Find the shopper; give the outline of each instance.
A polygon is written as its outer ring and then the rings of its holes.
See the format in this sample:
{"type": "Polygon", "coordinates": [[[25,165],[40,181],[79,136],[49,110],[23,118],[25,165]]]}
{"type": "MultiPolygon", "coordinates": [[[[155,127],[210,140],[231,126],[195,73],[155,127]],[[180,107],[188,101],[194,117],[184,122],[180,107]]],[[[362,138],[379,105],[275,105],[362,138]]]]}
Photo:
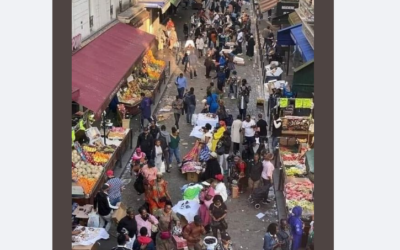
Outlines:
{"type": "Polygon", "coordinates": [[[117,246],[111,249],[114,250],[130,250],[133,248],[129,248],[125,245],[127,244],[127,239],[125,235],[124,234],[120,234],[119,236],[118,234],[117,241],[117,246]]]}
{"type": "Polygon", "coordinates": [[[249,58],[251,61],[254,55],[254,48],[256,44],[254,39],[253,35],[251,35],[249,40],[247,42],[247,49],[246,54],[249,58]]]}
{"type": "Polygon", "coordinates": [[[228,116],[226,109],[225,104],[223,100],[220,100],[219,103],[219,110],[218,108],[217,113],[219,120],[220,121],[224,121],[226,124],[226,120],[228,116]]]}
{"type": "Polygon", "coordinates": [[[132,249],[133,244],[136,238],[137,230],[137,225],[136,223],[134,211],[132,207],[129,207],[126,211],[126,216],[119,221],[116,229],[119,234],[127,234],[130,240],[127,242],[126,246],[128,249],[132,249]],[[126,232],[123,231],[127,230],[126,231],[126,232]]]}
{"type": "Polygon", "coordinates": [[[224,133],[226,130],[226,125],[224,121],[220,121],[216,126],[214,130],[212,142],[212,146],[211,150],[212,152],[216,152],[216,149],[218,141],[223,137],[224,133]]]}
{"type": "Polygon", "coordinates": [[[161,130],[159,134],[159,138],[158,139],[160,140],[162,149],[163,149],[165,166],[166,166],[166,172],[168,173],[170,172],[169,167],[170,164],[169,159],[169,150],[170,134],[166,131],[166,127],[167,126],[163,125],[161,126],[161,130]]]}
{"type": "Polygon", "coordinates": [[[218,95],[214,93],[212,93],[208,91],[206,101],[207,99],[207,104],[209,107],[209,112],[213,114],[215,114],[217,111],[219,107],[218,101],[219,101],[218,95]]]}
{"type": "Polygon", "coordinates": [[[206,68],[206,75],[205,75],[207,79],[211,78],[210,74],[215,65],[213,61],[212,62],[212,58],[211,55],[207,55],[205,60],[204,65],[206,68]]]}
{"type": "Polygon", "coordinates": [[[171,169],[172,165],[173,157],[175,154],[176,162],[177,160],[177,165],[179,165],[181,164],[180,157],[180,151],[179,147],[180,139],[179,134],[176,128],[174,127],[173,126],[171,130],[172,132],[170,135],[170,139],[171,139],[169,144],[170,156],[169,160],[170,166],[171,169]]]}
{"type": "Polygon", "coordinates": [[[171,201],[167,201],[164,208],[163,209],[159,209],[155,214],[159,222],[158,227],[159,225],[159,231],[157,235],[156,240],[157,250],[170,250],[174,248],[171,231],[174,226],[178,226],[180,225],[180,221],[176,214],[172,209],[172,205],[171,201]]]}
{"type": "Polygon", "coordinates": [[[150,182],[156,179],[157,173],[158,173],[158,169],[155,166],[155,164],[153,160],[149,160],[146,165],[143,166],[140,171],[144,179],[144,186],[146,191],[150,188],[149,185],[150,182]]]}
{"type": "Polygon", "coordinates": [[[217,89],[214,85],[214,82],[210,82],[210,84],[207,88],[206,90],[207,94],[209,92],[213,93],[211,94],[217,93],[217,89]]]}
{"type": "Polygon", "coordinates": [[[147,230],[147,237],[150,237],[154,240],[156,234],[152,231],[156,231],[154,229],[158,227],[158,223],[159,223],[156,217],[148,213],[147,209],[143,206],[138,209],[139,214],[135,216],[138,231],[140,232],[142,227],[145,227],[147,230]]]}
{"type": "Polygon", "coordinates": [[[108,194],[109,188],[110,190],[110,185],[106,183],[102,186],[101,191],[100,191],[96,194],[93,207],[95,211],[99,214],[100,218],[100,228],[104,227],[107,232],[108,232],[111,226],[111,223],[112,209],[118,209],[118,207],[110,204],[110,200],[108,194]]]}
{"type": "Polygon", "coordinates": [[[183,76],[183,73],[179,73],[181,74],[177,77],[176,82],[178,94],[181,99],[183,98],[184,91],[187,87],[187,81],[186,77],[183,76]]]}
{"type": "Polygon", "coordinates": [[[180,118],[183,108],[183,102],[182,98],[178,95],[176,96],[176,100],[172,102],[172,106],[174,114],[175,124],[175,126],[178,130],[179,128],[179,122],[180,118]]]}
{"type": "Polygon", "coordinates": [[[240,55],[238,56],[242,55],[243,51],[242,53],[242,44],[244,40],[244,35],[242,30],[238,30],[237,43],[237,55],[240,55]]]}
{"type": "Polygon", "coordinates": [[[150,157],[151,156],[151,152],[153,148],[154,144],[154,139],[150,133],[149,134],[149,129],[148,127],[144,127],[143,132],[138,136],[137,143],[136,147],[140,147],[141,151],[145,153],[146,157],[150,157]]]}
{"type": "Polygon", "coordinates": [[[227,190],[226,186],[223,180],[224,180],[224,178],[222,174],[217,174],[215,177],[215,179],[212,184],[213,187],[215,191],[215,194],[220,194],[223,199],[224,202],[226,202],[228,197],[227,190]]]}
{"type": "Polygon", "coordinates": [[[203,174],[201,180],[206,181],[204,180],[208,180],[214,177],[214,176],[222,174],[220,165],[219,164],[217,158],[218,157],[216,153],[215,152],[211,152],[208,161],[206,162],[206,166],[203,174]]]}
{"type": "MultiPolygon", "coordinates": [[[[146,154],[143,152],[142,151],[140,147],[137,147],[131,159],[133,161],[131,162],[140,161],[138,162],[142,163],[146,162],[146,158],[147,158],[146,154]]],[[[150,157],[149,155],[148,157],[150,157]]]]}
{"type": "Polygon", "coordinates": [[[211,227],[214,238],[218,238],[218,231],[220,231],[221,235],[225,232],[228,226],[226,221],[225,218],[227,214],[227,207],[225,203],[224,204],[223,199],[221,195],[215,195],[213,199],[213,203],[211,204],[209,208],[211,216],[211,227]]]}
{"type": "Polygon", "coordinates": [[[114,176],[114,172],[112,170],[108,170],[106,173],[106,174],[108,178],[107,184],[111,185],[110,186],[110,190],[109,188],[108,194],[110,201],[111,205],[116,206],[117,203],[121,201],[121,193],[124,188],[124,186],[120,178],[118,178],[114,176]]]}
{"type": "Polygon", "coordinates": [[[133,245],[133,246],[132,250],[156,250],[156,248],[154,242],[152,238],[148,236],[148,230],[146,227],[142,227],[139,231],[140,234],[139,235],[135,241],[133,245]]]}
{"type": "Polygon", "coordinates": [[[272,148],[275,149],[278,145],[279,138],[282,134],[282,121],[278,115],[274,115],[274,118],[272,130],[272,148]]]}
{"type": "Polygon", "coordinates": [[[264,239],[263,250],[274,250],[281,246],[281,244],[280,244],[276,234],[277,234],[278,230],[278,226],[276,223],[272,223],[268,226],[266,234],[264,235],[264,239]]]}
{"type": "Polygon", "coordinates": [[[244,122],[243,120],[242,126],[242,130],[245,138],[246,144],[250,147],[252,146],[255,141],[255,135],[256,125],[255,121],[251,119],[250,115],[246,115],[246,118],[244,122]]]}
{"type": "Polygon", "coordinates": [[[268,41],[268,36],[270,31],[269,31],[268,27],[265,27],[262,32],[262,34],[261,34],[264,40],[264,42],[262,48],[263,50],[264,48],[267,49],[268,45],[267,47],[268,41]]]}
{"type": "Polygon", "coordinates": [[[255,154],[253,159],[249,161],[248,168],[248,176],[249,174],[248,182],[248,186],[251,193],[257,188],[260,186],[261,179],[261,175],[263,170],[263,166],[262,163],[258,154],[255,154]]]}
{"type": "Polygon", "coordinates": [[[203,127],[202,126],[203,132],[203,134],[201,139],[201,143],[206,144],[208,148],[211,152],[212,146],[212,141],[213,135],[211,131],[212,128],[210,124],[209,123],[205,123],[207,124],[203,127]]]}
{"type": "Polygon", "coordinates": [[[188,56],[188,61],[189,67],[190,79],[192,79],[197,77],[197,73],[196,71],[197,67],[196,66],[198,62],[198,57],[195,52],[195,50],[192,51],[194,52],[188,51],[187,50],[188,56]]]}
{"type": "Polygon", "coordinates": [[[219,249],[222,250],[234,250],[234,249],[231,244],[231,239],[230,235],[226,232],[222,233],[221,234],[221,241],[219,243],[219,249]]]}
{"type": "Polygon", "coordinates": [[[205,46],[204,41],[204,40],[202,36],[197,36],[196,43],[196,47],[198,51],[199,55],[199,59],[200,58],[203,56],[204,44],[205,46]]]}
{"type": "MultiPolygon", "coordinates": [[[[160,140],[156,140],[155,143],[155,145],[152,151],[151,159],[153,160],[157,169],[158,173],[161,173],[162,169],[161,168],[164,163],[164,167],[165,165],[164,160],[165,158],[164,151],[161,145],[161,141],[160,140]]],[[[165,169],[163,170],[164,172],[165,170],[165,169]]]]}
{"type": "Polygon", "coordinates": [[[244,120],[246,116],[247,110],[247,105],[249,101],[249,97],[244,95],[243,94],[239,92],[239,98],[237,100],[238,107],[240,116],[241,116],[241,120],[244,120]]]}
{"type": "Polygon", "coordinates": [[[268,142],[267,136],[268,136],[267,132],[268,130],[268,126],[267,122],[263,119],[261,112],[259,115],[258,113],[258,120],[256,125],[257,125],[258,134],[260,139],[260,144],[263,144],[268,142]]]}
{"type": "Polygon", "coordinates": [[[268,48],[271,47],[274,40],[274,35],[273,31],[272,31],[270,26],[268,26],[267,29],[269,30],[267,38],[267,42],[268,48]]]}
{"type": "Polygon", "coordinates": [[[185,240],[187,241],[187,245],[189,250],[200,250],[202,249],[201,242],[201,237],[206,233],[205,229],[203,225],[203,222],[198,214],[194,216],[194,221],[184,227],[182,235],[185,240]]]}
{"type": "Polygon", "coordinates": [[[153,104],[152,100],[148,97],[146,97],[144,93],[141,93],[141,97],[142,99],[139,108],[141,111],[141,129],[145,128],[144,127],[144,119],[147,119],[150,124],[152,120],[151,115],[151,105],[153,104]]]}
{"type": "Polygon", "coordinates": [[[218,145],[217,143],[217,148],[216,150],[218,155],[219,164],[222,170],[224,170],[222,172],[225,176],[228,172],[228,165],[227,158],[229,157],[229,153],[231,148],[232,142],[229,131],[224,131],[224,134],[222,138],[220,139],[218,145]],[[219,152],[219,150],[221,154],[218,154],[219,152]],[[221,147],[221,149],[218,148],[221,147]]]}
{"type": "Polygon", "coordinates": [[[193,115],[196,107],[196,97],[194,94],[194,88],[192,87],[191,86],[190,90],[186,96],[185,95],[184,102],[187,108],[186,113],[186,120],[188,124],[191,124],[192,118],[193,115]]]}
{"type": "Polygon", "coordinates": [[[149,129],[150,131],[151,136],[152,134],[153,139],[158,139],[160,131],[161,130],[157,127],[155,119],[154,121],[153,119],[150,123],[149,129]]]}
{"type": "Polygon", "coordinates": [[[280,222],[280,228],[278,233],[277,234],[278,239],[281,243],[281,250],[291,250],[292,239],[292,235],[289,226],[288,228],[287,220],[285,219],[281,219],[280,222]]]}
{"type": "MultiPolygon", "coordinates": [[[[269,192],[269,190],[273,183],[273,175],[274,167],[271,161],[273,158],[273,154],[269,153],[268,153],[264,155],[264,159],[262,163],[263,165],[262,177],[263,181],[263,185],[268,187],[267,192],[269,192]]],[[[263,200],[265,201],[261,201],[265,204],[270,203],[270,201],[268,201],[268,199],[263,200]]]]}
{"type": "Polygon", "coordinates": [[[169,48],[171,51],[173,47],[176,46],[176,45],[178,41],[178,37],[176,32],[175,27],[173,27],[170,29],[169,38],[169,48]]]}
{"type": "Polygon", "coordinates": [[[162,173],[157,173],[156,180],[153,180],[149,182],[149,188],[146,193],[146,200],[149,205],[149,209],[151,214],[155,214],[155,213],[158,209],[162,209],[166,206],[165,205],[168,200],[171,201],[171,197],[168,191],[168,182],[163,179],[162,177],[162,173]]]}
{"type": "Polygon", "coordinates": [[[301,219],[302,213],[302,209],[300,206],[296,206],[292,209],[292,213],[289,218],[288,221],[291,231],[293,240],[292,243],[291,250],[296,250],[300,249],[303,233],[304,225],[301,219]]]}
{"type": "Polygon", "coordinates": [[[240,115],[238,115],[236,120],[233,121],[231,128],[232,137],[233,147],[233,152],[235,155],[239,153],[240,151],[241,136],[242,126],[242,116],[240,115]]]}
{"type": "Polygon", "coordinates": [[[212,200],[215,195],[214,189],[213,188],[209,182],[205,181],[204,180],[201,184],[203,185],[203,188],[200,193],[199,198],[200,202],[199,215],[201,218],[206,231],[206,234],[210,233],[211,227],[211,216],[209,211],[209,207],[213,202],[212,200]]]}

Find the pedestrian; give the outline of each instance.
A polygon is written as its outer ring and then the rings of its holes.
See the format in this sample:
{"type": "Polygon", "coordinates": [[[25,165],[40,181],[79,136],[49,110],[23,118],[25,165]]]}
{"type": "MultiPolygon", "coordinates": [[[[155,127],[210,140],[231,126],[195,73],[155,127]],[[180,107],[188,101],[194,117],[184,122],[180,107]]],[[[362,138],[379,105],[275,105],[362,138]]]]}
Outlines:
{"type": "Polygon", "coordinates": [[[110,185],[110,190],[108,191],[108,195],[110,200],[110,204],[114,206],[116,206],[117,203],[121,201],[121,193],[124,188],[124,186],[120,178],[115,177],[114,174],[113,170],[108,170],[106,173],[108,179],[106,183],[110,185]]]}
{"type": "Polygon", "coordinates": [[[190,79],[196,78],[197,76],[197,71],[196,73],[197,66],[196,66],[198,62],[198,58],[195,52],[195,50],[192,51],[194,52],[189,51],[187,52],[188,54],[188,61],[189,69],[190,79]]]}
{"type": "Polygon", "coordinates": [[[267,46],[268,50],[270,46],[271,47],[274,40],[274,35],[273,31],[272,31],[270,26],[267,26],[268,31],[267,40],[267,45],[268,47],[267,46]]]}
{"type": "Polygon", "coordinates": [[[203,133],[200,144],[201,143],[207,145],[208,148],[211,152],[212,144],[212,140],[213,136],[211,132],[212,127],[211,126],[209,123],[206,123],[205,126],[202,127],[203,133]]]}
{"type": "Polygon", "coordinates": [[[280,222],[280,226],[279,231],[277,234],[278,239],[281,243],[281,250],[291,250],[292,239],[292,235],[289,226],[288,228],[287,220],[285,219],[281,219],[280,222]]]}
{"type": "Polygon", "coordinates": [[[217,90],[214,85],[214,82],[210,82],[210,84],[207,88],[206,90],[207,92],[211,92],[212,94],[217,93],[217,90]]]}
{"type": "Polygon", "coordinates": [[[223,197],[223,202],[226,202],[228,197],[227,189],[225,184],[223,180],[224,180],[224,178],[222,174],[218,174],[214,177],[215,179],[212,184],[213,187],[215,191],[215,194],[221,195],[222,199],[223,197]]]}
{"type": "Polygon", "coordinates": [[[154,139],[150,133],[149,134],[149,129],[150,128],[146,127],[142,130],[144,131],[138,136],[137,143],[136,147],[138,148],[139,147],[141,151],[145,153],[146,157],[148,157],[148,159],[151,155],[151,152],[153,148],[154,144],[154,139]]]}
{"type": "Polygon", "coordinates": [[[139,231],[139,235],[135,241],[133,245],[133,246],[132,250],[156,250],[156,248],[154,242],[152,238],[148,236],[148,230],[146,227],[142,227],[139,231]]]}
{"type": "MultiPolygon", "coordinates": [[[[152,150],[151,160],[153,160],[157,169],[158,173],[162,173],[161,165],[162,167],[163,163],[165,167],[164,159],[165,159],[164,151],[161,145],[161,140],[157,140],[159,139],[155,140],[155,145],[153,149],[152,150]]],[[[165,171],[165,170],[166,169],[162,170],[165,171]]]]}
{"type": "Polygon", "coordinates": [[[248,168],[248,186],[251,193],[260,186],[261,179],[261,175],[263,170],[263,166],[261,161],[260,160],[259,154],[255,154],[252,160],[249,161],[248,168]]]}
{"type": "Polygon", "coordinates": [[[176,128],[179,129],[179,122],[180,118],[183,108],[183,102],[182,98],[178,95],[176,96],[176,100],[172,102],[172,108],[174,113],[175,125],[176,128]]]}
{"type": "Polygon", "coordinates": [[[186,118],[187,124],[191,124],[192,118],[193,115],[196,107],[196,97],[194,94],[194,89],[192,86],[189,91],[183,100],[186,107],[187,108],[186,113],[186,118]]]}
{"type": "Polygon", "coordinates": [[[194,29],[196,26],[196,13],[193,13],[191,17],[191,29],[194,29]]]}
{"type": "Polygon", "coordinates": [[[158,170],[155,166],[155,164],[153,160],[149,160],[146,165],[143,166],[140,171],[143,176],[144,180],[144,184],[145,190],[146,191],[150,188],[149,183],[155,180],[157,176],[158,172],[158,170]]]}
{"type": "Polygon", "coordinates": [[[237,43],[237,55],[239,55],[239,56],[243,54],[242,49],[242,44],[244,40],[244,35],[242,30],[238,30],[237,43]]]}
{"type": "Polygon", "coordinates": [[[184,0],[183,3],[184,1],[185,7],[183,7],[183,9],[187,9],[189,2],[189,0],[184,0]]]}
{"type": "Polygon", "coordinates": [[[206,234],[210,233],[211,227],[210,222],[211,224],[211,216],[209,211],[209,207],[213,202],[212,200],[215,195],[215,192],[213,188],[209,182],[205,181],[204,180],[201,184],[203,185],[203,188],[200,193],[199,198],[200,202],[199,215],[201,218],[206,231],[206,234]]]}
{"type": "Polygon", "coordinates": [[[175,27],[173,22],[171,18],[170,17],[166,25],[167,30],[169,30],[173,28],[174,27],[175,27]]]}
{"type": "Polygon", "coordinates": [[[156,230],[157,227],[158,229],[158,223],[159,223],[157,219],[154,215],[149,214],[147,210],[144,206],[141,206],[138,210],[139,214],[135,216],[135,219],[137,224],[137,228],[140,233],[141,231],[141,230],[144,226],[147,230],[147,234],[144,236],[151,237],[154,243],[155,242],[156,230]]]}
{"type": "Polygon", "coordinates": [[[205,75],[207,79],[211,78],[210,73],[212,70],[215,64],[214,63],[212,60],[211,55],[207,55],[205,60],[204,65],[206,68],[206,75],[205,75]]]}
{"type": "Polygon", "coordinates": [[[262,34],[261,34],[264,40],[264,42],[262,48],[263,49],[265,48],[266,49],[268,48],[267,43],[268,45],[268,36],[270,31],[269,31],[268,27],[265,27],[262,32],[262,34]]]}
{"type": "Polygon", "coordinates": [[[224,13],[225,13],[226,3],[227,3],[226,0],[221,0],[220,2],[221,12],[224,13]]]}
{"type": "Polygon", "coordinates": [[[240,119],[244,120],[246,116],[247,110],[247,105],[249,101],[249,97],[240,93],[239,92],[238,105],[239,113],[241,117],[240,119]]]}
{"type": "MultiPolygon", "coordinates": [[[[273,183],[273,175],[274,167],[271,161],[273,159],[273,155],[274,154],[268,153],[264,155],[264,158],[262,163],[263,165],[262,177],[263,181],[263,185],[269,187],[265,189],[269,192],[269,190],[273,183]]],[[[267,204],[271,202],[267,200],[269,199],[266,199],[262,201],[263,204],[267,204]]]]}
{"type": "Polygon", "coordinates": [[[180,225],[180,221],[176,214],[172,209],[172,205],[171,201],[167,201],[164,208],[163,209],[159,209],[155,214],[155,215],[158,220],[159,231],[157,235],[156,240],[157,250],[170,250],[174,248],[174,244],[173,246],[171,231],[174,226],[178,226],[180,225]]]}
{"type": "Polygon", "coordinates": [[[224,101],[220,99],[219,103],[219,107],[217,111],[217,116],[218,114],[219,121],[224,121],[226,123],[228,116],[225,106],[225,105],[224,101]]]}
{"type": "Polygon", "coordinates": [[[186,77],[183,76],[183,73],[180,73],[179,77],[177,77],[176,82],[178,94],[180,98],[183,98],[184,91],[187,87],[187,81],[186,77]]]}
{"type": "Polygon", "coordinates": [[[246,173],[247,165],[244,160],[240,157],[239,156],[235,156],[234,158],[235,166],[233,170],[233,179],[237,180],[239,192],[241,194],[245,192],[247,187],[248,180],[246,177],[246,173]]]}
{"type": "Polygon", "coordinates": [[[279,138],[282,134],[282,121],[279,116],[280,115],[273,115],[274,118],[272,130],[272,148],[274,149],[278,146],[278,142],[279,138]]]}
{"type": "Polygon", "coordinates": [[[205,229],[203,225],[203,222],[198,214],[194,216],[194,221],[184,227],[183,230],[182,236],[187,242],[187,246],[189,250],[200,250],[202,249],[201,242],[201,237],[206,233],[205,229]]]}
{"type": "Polygon", "coordinates": [[[240,148],[241,138],[242,132],[241,134],[242,128],[242,116],[240,115],[238,115],[236,120],[233,121],[231,128],[232,137],[233,147],[233,152],[235,155],[239,153],[237,152],[240,152],[240,148]]]}
{"type": "Polygon", "coordinates": [[[227,207],[223,200],[222,196],[220,195],[215,195],[213,199],[213,203],[211,204],[209,208],[211,216],[211,227],[214,238],[218,238],[218,232],[219,230],[221,235],[226,231],[228,226],[226,221],[225,219],[227,215],[227,207]]]}
{"type": "Polygon", "coordinates": [[[245,143],[249,146],[247,147],[251,147],[255,141],[256,124],[254,120],[251,119],[250,115],[246,115],[246,119],[243,121],[242,125],[242,129],[245,139],[245,143]]]}
{"type": "Polygon", "coordinates": [[[127,242],[126,247],[131,250],[135,240],[136,240],[137,228],[134,211],[132,207],[129,207],[126,211],[126,216],[119,221],[116,229],[119,234],[127,234],[129,238],[129,242],[127,242]],[[127,231],[124,233],[125,229],[127,231]]]}
{"type": "Polygon", "coordinates": [[[268,143],[268,137],[267,139],[268,134],[267,133],[268,129],[268,125],[266,121],[263,118],[262,113],[258,114],[258,120],[256,126],[257,124],[257,129],[260,140],[260,144],[268,143]]]}
{"type": "Polygon", "coordinates": [[[209,107],[209,113],[215,114],[219,107],[218,101],[219,101],[218,95],[214,93],[212,93],[208,91],[206,101],[207,99],[207,104],[209,107]]]}
{"type": "Polygon", "coordinates": [[[226,125],[224,121],[220,121],[216,126],[214,130],[212,144],[211,152],[216,152],[216,149],[218,141],[223,137],[224,133],[226,130],[226,125]]]}
{"type": "Polygon", "coordinates": [[[172,164],[173,158],[174,154],[177,162],[177,166],[181,164],[180,157],[180,151],[179,147],[180,139],[179,134],[176,128],[172,126],[171,130],[170,139],[171,139],[169,144],[170,156],[170,160],[169,158],[170,167],[168,168],[172,168],[172,164]]]}
{"type": "Polygon", "coordinates": [[[204,45],[204,41],[203,37],[199,35],[198,37],[197,35],[196,43],[196,47],[198,51],[200,59],[203,55],[204,45]]]}
{"type": "Polygon", "coordinates": [[[247,42],[247,47],[246,54],[249,58],[251,61],[254,55],[254,48],[256,44],[254,39],[253,35],[251,35],[249,40],[247,42]]]}
{"type": "Polygon", "coordinates": [[[169,38],[169,48],[171,51],[173,47],[177,45],[178,39],[177,33],[176,32],[175,27],[173,27],[170,29],[169,38]]]}
{"type": "Polygon", "coordinates": [[[152,121],[151,120],[149,128],[150,132],[151,136],[152,134],[153,139],[158,139],[159,137],[160,130],[156,124],[156,122],[153,118],[152,121]]]}
{"type": "MultiPolygon", "coordinates": [[[[219,93],[223,94],[224,93],[224,89],[223,89],[225,84],[226,76],[226,75],[224,71],[224,66],[220,66],[216,77],[213,78],[216,79],[217,79],[217,86],[219,93]]],[[[222,56],[221,58],[223,58],[222,56]]]]}
{"type": "Polygon", "coordinates": [[[99,227],[104,229],[108,232],[111,226],[111,222],[112,210],[114,209],[118,209],[118,207],[110,204],[110,200],[108,194],[109,188],[110,190],[110,185],[106,183],[102,186],[101,191],[100,191],[96,194],[93,207],[94,209],[100,217],[100,223],[99,227]]]}
{"type": "Polygon", "coordinates": [[[206,166],[203,174],[201,180],[204,181],[208,180],[218,175],[222,174],[220,166],[218,160],[217,161],[218,155],[214,152],[212,152],[208,155],[210,155],[209,159],[206,162],[206,166]]]}
{"type": "Polygon", "coordinates": [[[189,31],[189,27],[187,23],[185,22],[183,26],[183,33],[186,41],[187,39],[188,41],[189,31]]]}
{"type": "Polygon", "coordinates": [[[223,170],[222,172],[225,176],[228,172],[228,165],[227,158],[229,157],[229,153],[231,148],[232,142],[229,131],[224,131],[224,134],[217,145],[217,150],[218,158],[220,166],[223,170]]]}
{"type": "Polygon", "coordinates": [[[302,213],[302,209],[300,206],[296,206],[292,209],[292,213],[288,219],[288,223],[290,227],[293,240],[292,243],[291,250],[296,250],[300,249],[301,245],[304,227],[304,224],[301,219],[302,213]]]}
{"type": "Polygon", "coordinates": [[[133,248],[129,248],[126,246],[127,242],[127,238],[125,234],[119,234],[117,237],[117,246],[112,248],[112,250],[130,250],[133,248]]]}
{"type": "Polygon", "coordinates": [[[169,173],[170,173],[169,164],[170,166],[169,159],[169,149],[170,135],[166,130],[166,126],[164,125],[162,125],[158,140],[160,140],[162,149],[163,149],[165,166],[166,166],[166,172],[169,173]]]}
{"type": "Polygon", "coordinates": [[[147,119],[150,124],[152,120],[151,115],[151,105],[153,104],[152,100],[148,97],[146,97],[144,93],[141,93],[141,102],[139,108],[141,111],[141,129],[145,128],[144,127],[144,119],[147,119]]]}
{"type": "Polygon", "coordinates": [[[168,182],[163,179],[162,177],[162,173],[158,172],[155,180],[149,181],[149,188],[146,193],[146,200],[149,205],[149,212],[154,215],[157,210],[159,209],[163,209],[164,208],[167,201],[171,201],[171,197],[168,190],[168,182]]]}
{"type": "Polygon", "coordinates": [[[276,233],[277,235],[278,230],[278,226],[276,223],[272,223],[268,226],[266,234],[264,235],[264,239],[263,250],[274,250],[281,246],[278,239],[276,233]]]}

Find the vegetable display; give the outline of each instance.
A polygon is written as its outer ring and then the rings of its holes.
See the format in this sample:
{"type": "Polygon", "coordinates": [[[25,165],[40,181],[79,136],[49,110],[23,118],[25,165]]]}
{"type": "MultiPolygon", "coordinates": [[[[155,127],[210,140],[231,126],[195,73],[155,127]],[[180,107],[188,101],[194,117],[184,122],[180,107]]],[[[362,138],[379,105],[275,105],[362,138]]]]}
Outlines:
{"type": "Polygon", "coordinates": [[[314,214],[314,203],[309,201],[303,200],[299,201],[295,200],[287,200],[286,203],[289,209],[290,210],[294,208],[295,206],[299,206],[302,207],[303,211],[303,214],[314,214]]]}
{"type": "Polygon", "coordinates": [[[289,200],[296,200],[300,201],[301,200],[305,200],[312,201],[313,197],[312,193],[313,185],[308,179],[307,181],[293,182],[286,183],[285,186],[286,199],[289,200]]]}
{"type": "Polygon", "coordinates": [[[83,189],[85,194],[90,194],[97,182],[97,179],[92,178],[88,178],[83,177],[79,178],[77,182],[83,189]]]}

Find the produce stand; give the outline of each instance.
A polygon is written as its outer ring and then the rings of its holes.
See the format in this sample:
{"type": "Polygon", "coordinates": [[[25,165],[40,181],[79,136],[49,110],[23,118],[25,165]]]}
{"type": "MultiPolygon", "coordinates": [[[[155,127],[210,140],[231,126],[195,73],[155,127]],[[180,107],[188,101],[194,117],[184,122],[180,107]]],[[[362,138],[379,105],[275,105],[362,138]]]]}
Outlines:
{"type": "MultiPolygon", "coordinates": [[[[121,160],[123,155],[128,148],[132,149],[132,137],[133,133],[131,129],[124,129],[124,138],[111,140],[110,134],[115,136],[116,133],[112,134],[112,131],[108,131],[107,135],[110,138],[106,140],[107,146],[108,147],[102,146],[97,147],[97,151],[98,152],[102,152],[98,150],[100,148],[107,148],[106,151],[109,152],[109,158],[103,164],[99,164],[102,173],[97,173],[96,176],[91,176],[89,177],[93,186],[90,191],[86,190],[85,194],[79,195],[74,195],[72,199],[77,203],[82,206],[88,204],[93,204],[95,196],[107,179],[106,174],[105,174],[107,170],[113,170],[119,165],[121,168],[121,160]],[[114,151],[111,153],[112,149],[114,151]]],[[[89,152],[96,147],[84,146],[80,147],[84,156],[92,157],[96,155],[95,152],[89,152]]],[[[72,170],[72,178],[76,180],[80,177],[76,175],[76,172],[74,176],[74,170],[72,170]]],[[[78,166],[83,159],[79,153],[78,155],[82,158],[75,162],[78,166]]],[[[79,186],[82,185],[78,182],[72,182],[72,186],[79,186]]],[[[79,145],[75,146],[75,150],[79,151],[79,145]]],[[[102,141],[101,137],[99,141],[102,141]]],[[[101,156],[103,154],[97,154],[101,156]]],[[[74,152],[73,155],[74,158],[74,152]]]]}

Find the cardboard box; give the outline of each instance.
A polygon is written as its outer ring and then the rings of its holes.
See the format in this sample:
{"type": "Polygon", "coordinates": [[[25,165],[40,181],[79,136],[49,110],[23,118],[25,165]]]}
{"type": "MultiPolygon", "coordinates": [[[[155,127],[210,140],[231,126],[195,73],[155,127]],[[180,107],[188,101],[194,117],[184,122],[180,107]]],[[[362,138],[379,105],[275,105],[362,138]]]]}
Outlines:
{"type": "Polygon", "coordinates": [[[181,237],[174,235],[173,237],[173,241],[175,245],[176,249],[185,249],[183,248],[187,247],[187,241],[181,237]]]}
{"type": "Polygon", "coordinates": [[[120,207],[115,211],[114,212],[112,215],[112,220],[117,224],[118,224],[120,220],[126,216],[126,212],[127,208],[124,204],[120,203],[116,203],[118,204],[116,205],[120,207]]]}
{"type": "Polygon", "coordinates": [[[98,250],[98,245],[100,245],[96,242],[95,244],[86,246],[81,245],[77,245],[72,247],[72,250],[98,250]]]}
{"type": "Polygon", "coordinates": [[[195,172],[190,172],[186,173],[187,175],[187,181],[195,183],[199,182],[198,181],[198,179],[199,175],[195,172]]]}

